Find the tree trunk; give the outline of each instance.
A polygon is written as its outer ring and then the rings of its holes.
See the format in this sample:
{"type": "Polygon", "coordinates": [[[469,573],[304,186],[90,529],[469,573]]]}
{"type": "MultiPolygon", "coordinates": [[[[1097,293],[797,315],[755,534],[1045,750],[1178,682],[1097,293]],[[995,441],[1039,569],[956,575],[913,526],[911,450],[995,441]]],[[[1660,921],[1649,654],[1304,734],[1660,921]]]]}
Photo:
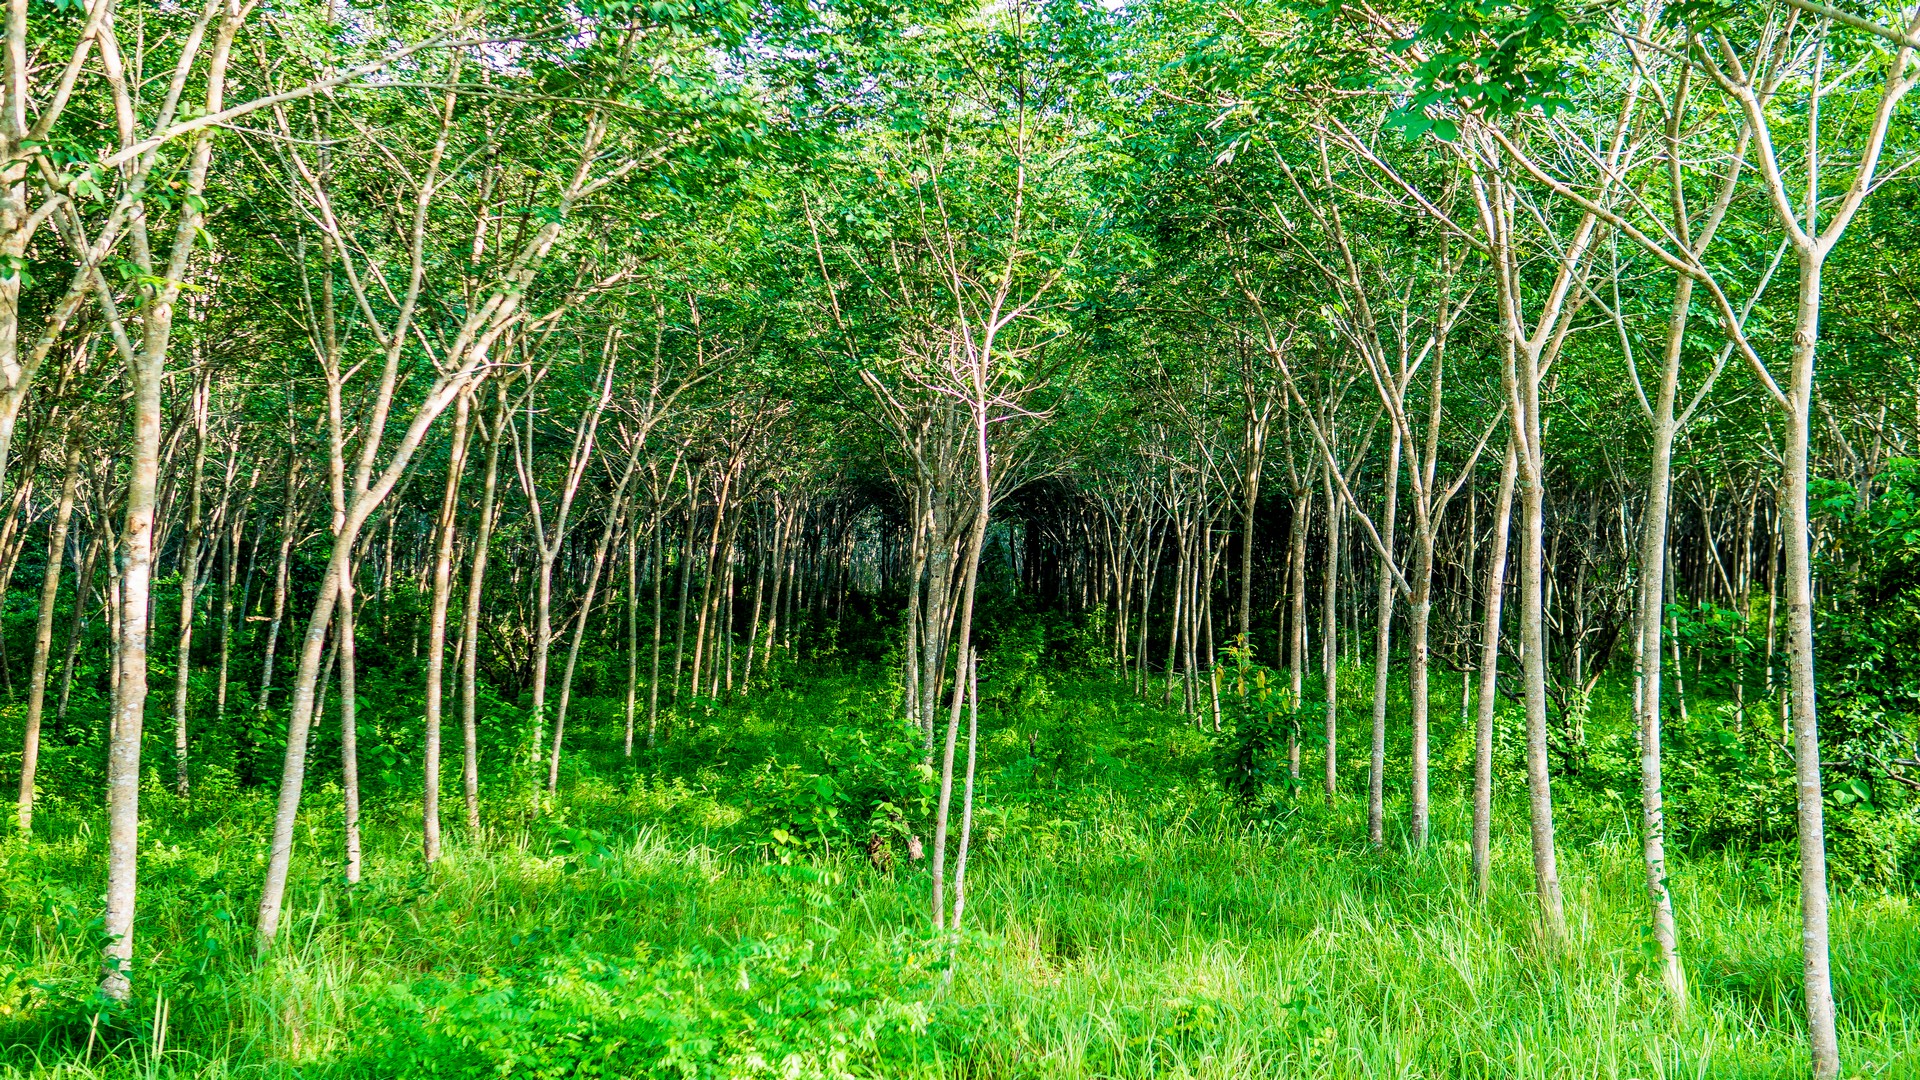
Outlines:
{"type": "Polygon", "coordinates": [[[1425,526],[1417,531],[1412,587],[1408,602],[1408,686],[1412,735],[1412,753],[1410,787],[1410,813],[1414,846],[1425,847],[1430,829],[1429,769],[1429,693],[1430,653],[1429,636],[1435,539],[1425,526]]]}
{"type": "Polygon", "coordinates": [[[272,612],[263,654],[260,689],[256,704],[257,711],[264,714],[268,709],[274,674],[277,643],[287,607],[289,562],[298,522],[298,461],[290,455],[286,483],[286,501],[283,513],[281,540],[276,565],[272,612]]]}
{"type": "MultiPolygon", "coordinates": [[[[133,439],[121,541],[113,706],[108,761],[108,877],[103,932],[106,969],[101,988],[108,997],[125,1002],[131,995],[134,913],[137,897],[139,768],[148,682],[149,605],[154,554],[153,537],[160,449],[166,331],[162,325],[128,367],[133,406],[133,439]]],[[[170,318],[171,309],[150,316],[163,324],[170,318]]]]}
{"type": "Polygon", "coordinates": [[[680,569],[676,615],[676,629],[674,649],[672,701],[677,704],[680,694],[687,616],[687,603],[689,599],[697,517],[697,499],[698,485],[690,476],[688,488],[688,502],[684,542],[680,554],[680,569]]]}
{"type": "Polygon", "coordinates": [[[627,537],[627,558],[628,578],[625,598],[627,667],[624,709],[623,755],[632,758],[636,716],[638,663],[638,635],[639,537],[639,520],[636,514],[627,537]]]}
{"type": "Polygon", "coordinates": [[[1386,723],[1392,614],[1394,598],[1392,556],[1397,519],[1397,501],[1402,443],[1400,428],[1396,425],[1392,428],[1387,462],[1383,477],[1385,491],[1381,539],[1384,550],[1377,553],[1373,716],[1368,801],[1368,837],[1371,844],[1378,846],[1384,843],[1384,779],[1386,723]]]}
{"type": "Polygon", "coordinates": [[[1251,608],[1253,561],[1254,522],[1262,471],[1265,430],[1265,418],[1254,421],[1253,410],[1249,408],[1249,434],[1245,468],[1242,477],[1242,526],[1240,540],[1240,583],[1236,629],[1243,646],[1251,649],[1251,608]]]}
{"type": "Polygon", "coordinates": [[[647,746],[650,750],[656,745],[662,644],[662,579],[667,569],[663,561],[664,549],[660,517],[656,511],[652,545],[653,550],[651,582],[652,598],[652,627],[651,668],[649,681],[647,746]]]}
{"type": "Polygon", "coordinates": [[[471,396],[463,395],[456,401],[445,488],[436,526],[432,587],[428,629],[428,655],[425,696],[425,730],[423,764],[423,861],[430,866],[441,856],[440,791],[440,765],[442,753],[442,719],[447,620],[452,588],[452,569],[459,497],[466,461],[471,396]]]}
{"type": "Polygon", "coordinates": [[[579,654],[592,613],[600,580],[608,560],[614,538],[620,529],[622,508],[626,485],[638,460],[639,451],[637,446],[608,509],[608,520],[594,554],[564,668],[549,760],[546,790],[550,802],[557,793],[558,776],[566,720],[571,700],[571,692],[579,654]]]}
{"type": "MultiPolygon", "coordinates": [[[[722,529],[729,516],[729,497],[735,476],[731,471],[724,475],[717,498],[704,565],[702,588],[698,610],[690,680],[693,693],[699,696],[703,691],[703,666],[710,662],[707,645],[717,593],[724,583],[719,565],[722,529]]],[[[732,537],[730,529],[727,538],[730,545],[732,537]]]]}
{"type": "Polygon", "coordinates": [[[1678,276],[1669,322],[1661,384],[1653,409],[1647,500],[1641,522],[1637,658],[1640,664],[1638,691],[1643,854],[1652,918],[1653,939],[1661,960],[1664,986],[1683,1009],[1687,998],[1684,974],[1677,952],[1677,934],[1665,860],[1661,737],[1662,637],[1671,491],[1672,448],[1678,429],[1675,410],[1687,312],[1694,281],[1690,277],[1678,276]]]}
{"type": "Polygon", "coordinates": [[[195,617],[204,502],[204,470],[206,455],[206,426],[210,375],[204,375],[195,395],[194,414],[196,441],[190,484],[188,518],[179,558],[180,591],[179,628],[173,708],[176,793],[184,798],[190,792],[188,763],[189,746],[188,717],[190,694],[191,654],[195,617]]]}
{"type": "Polygon", "coordinates": [[[768,543],[764,527],[755,530],[760,535],[754,558],[755,566],[755,580],[749,625],[749,630],[740,683],[741,693],[745,694],[751,677],[761,618],[767,575],[767,564],[772,545],[768,543]]]}
{"type": "Polygon", "coordinates": [[[1498,692],[1499,647],[1507,568],[1511,513],[1518,465],[1516,448],[1510,439],[1503,469],[1492,526],[1491,543],[1486,569],[1478,710],[1476,718],[1472,841],[1472,859],[1478,896],[1484,901],[1490,889],[1490,849],[1493,758],[1493,724],[1498,692]]]}
{"type": "Polygon", "coordinates": [[[1324,479],[1326,543],[1322,601],[1323,636],[1322,645],[1322,666],[1324,701],[1324,727],[1325,793],[1329,803],[1336,797],[1338,773],[1337,743],[1338,701],[1337,679],[1339,627],[1338,590],[1343,510],[1343,504],[1336,496],[1335,479],[1330,468],[1324,479]]]}
{"type": "Polygon", "coordinates": [[[1527,722],[1527,757],[1531,842],[1537,897],[1541,908],[1544,937],[1550,949],[1561,949],[1566,934],[1563,902],[1557,872],[1547,738],[1546,653],[1543,603],[1545,569],[1544,462],[1538,453],[1540,431],[1537,409],[1529,410],[1531,431],[1518,479],[1524,525],[1521,585],[1521,638],[1527,722]]]}
{"type": "Polygon", "coordinates": [[[972,657],[967,668],[968,710],[968,744],[965,777],[963,785],[961,833],[954,874],[954,895],[951,926],[955,929],[960,927],[966,904],[966,875],[973,818],[978,732],[977,657],[972,657]]]}
{"type": "MultiPolygon", "coordinates": [[[[108,869],[103,930],[105,970],[101,988],[108,997],[125,1002],[130,996],[134,914],[137,894],[140,758],[148,684],[148,656],[156,499],[161,437],[163,381],[175,307],[202,224],[201,200],[212,160],[211,132],[193,137],[185,181],[180,187],[181,207],[166,266],[142,265],[148,277],[164,284],[144,285],[139,349],[124,356],[132,406],[130,455],[125,504],[116,687],[108,764],[108,869]]],[[[205,102],[209,114],[220,111],[227,57],[241,14],[228,0],[209,60],[205,102]]],[[[138,227],[142,249],[146,246],[144,217],[138,227]]],[[[144,173],[131,182],[144,189],[144,173]]]]}
{"type": "Polygon", "coordinates": [[[1830,967],[1828,899],[1821,762],[1817,728],[1812,574],[1809,537],[1808,482],[1812,398],[1821,296],[1822,250],[1800,252],[1800,274],[1787,423],[1785,520],[1786,582],[1791,714],[1794,754],[1802,916],[1803,985],[1814,1076],[1827,1079],[1838,1074],[1838,1053],[1830,967]]]}
{"type": "MultiPolygon", "coordinates": [[[[47,563],[39,602],[24,735],[17,821],[21,836],[29,836],[35,797],[35,783],[48,665],[59,585],[66,558],[66,540],[76,496],[82,454],[77,440],[69,444],[68,458],[60,496],[47,543],[47,563]]],[[[81,581],[74,600],[76,611],[85,604],[86,583],[81,581]]]]}
{"type": "Polygon", "coordinates": [[[69,624],[62,671],[61,688],[56,708],[55,719],[56,731],[64,728],[73,679],[75,663],[86,629],[85,613],[88,608],[99,554],[103,546],[104,528],[95,531],[89,543],[76,580],[75,596],[69,624]]]}
{"type": "MultiPolygon", "coordinates": [[[[360,827],[360,794],[357,752],[357,675],[355,621],[355,568],[349,552],[348,567],[338,586],[336,639],[341,688],[341,738],[345,874],[349,884],[358,884],[362,873],[362,849],[360,827]]],[[[307,733],[302,730],[298,737],[304,742],[307,733]]],[[[304,764],[305,750],[303,745],[301,756],[304,764]]]]}
{"type": "Polygon", "coordinates": [[[1289,576],[1290,610],[1288,652],[1291,697],[1290,704],[1294,718],[1289,727],[1289,775],[1294,782],[1300,779],[1301,751],[1300,720],[1304,714],[1304,680],[1307,646],[1307,546],[1311,507],[1310,489],[1301,486],[1295,493],[1290,531],[1289,576]]]}
{"type": "MultiPolygon", "coordinates": [[[[932,910],[935,929],[945,929],[944,874],[955,748],[962,705],[967,693],[963,676],[973,662],[971,633],[978,574],[992,501],[989,462],[987,407],[984,388],[976,385],[974,429],[977,460],[975,517],[967,545],[967,558],[959,610],[958,657],[947,725],[932,857],[932,910]]],[[[984,358],[976,362],[984,365],[984,358]]]]}
{"type": "MultiPolygon", "coordinates": [[[[907,721],[924,731],[928,729],[930,718],[922,715],[920,697],[921,655],[920,644],[924,599],[923,589],[928,547],[925,527],[924,498],[920,487],[916,485],[913,490],[913,516],[909,524],[909,576],[906,606],[903,669],[903,706],[907,721]]],[[[776,615],[778,593],[776,588],[776,615]]]]}
{"type": "Polygon", "coordinates": [[[463,745],[463,787],[467,829],[477,831],[480,827],[478,788],[477,707],[477,638],[491,538],[495,518],[501,438],[506,426],[506,391],[504,385],[496,384],[496,405],[493,421],[488,430],[488,450],[478,526],[472,549],[463,619],[461,646],[461,702],[463,745]]]}

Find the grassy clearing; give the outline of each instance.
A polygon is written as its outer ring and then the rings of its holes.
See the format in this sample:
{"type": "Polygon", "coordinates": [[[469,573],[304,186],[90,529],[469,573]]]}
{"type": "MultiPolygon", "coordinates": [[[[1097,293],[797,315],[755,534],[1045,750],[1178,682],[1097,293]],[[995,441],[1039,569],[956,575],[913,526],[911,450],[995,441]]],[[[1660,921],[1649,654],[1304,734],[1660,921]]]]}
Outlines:
{"type": "MultiPolygon", "coordinates": [[[[968,927],[949,941],[925,933],[926,870],[888,840],[895,867],[878,869],[865,844],[878,800],[920,821],[909,744],[882,719],[889,690],[876,680],[828,676],[719,714],[632,768],[612,754],[611,724],[577,765],[558,813],[534,821],[497,784],[485,833],[457,839],[433,873],[417,866],[417,803],[376,799],[366,882],[350,890],[338,879],[338,790],[323,785],[306,810],[287,927],[273,953],[256,960],[248,937],[270,806],[258,792],[183,806],[155,791],[142,861],[141,996],[134,1013],[97,1022],[91,991],[102,846],[97,825],[75,815],[48,822],[33,846],[7,841],[0,919],[0,1072],[68,1077],[385,1076],[1176,1077],[1782,1077],[1802,1075],[1795,883],[1772,849],[1701,851],[1677,863],[1676,891],[1694,1000],[1683,1016],[1666,1002],[1644,948],[1637,841],[1617,802],[1568,793],[1561,844],[1573,942],[1565,956],[1544,955],[1534,938],[1522,807],[1503,805],[1494,894],[1484,905],[1471,899],[1459,775],[1445,775],[1430,849],[1372,851],[1355,841],[1361,806],[1302,795],[1253,812],[1228,804],[1209,778],[1209,738],[1103,682],[1061,683],[1041,703],[993,715],[968,927]]],[[[1837,896],[1835,964],[1848,1075],[1920,1077],[1920,915],[1904,892],[1851,888],[1837,896]]]]}

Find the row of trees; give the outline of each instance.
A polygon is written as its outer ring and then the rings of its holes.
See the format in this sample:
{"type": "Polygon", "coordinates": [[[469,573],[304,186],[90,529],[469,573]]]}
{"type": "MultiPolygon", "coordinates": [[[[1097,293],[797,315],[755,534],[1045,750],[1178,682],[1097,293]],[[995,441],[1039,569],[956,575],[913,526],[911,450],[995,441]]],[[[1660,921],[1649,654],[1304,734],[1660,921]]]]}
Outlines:
{"type": "MultiPolygon", "coordinates": [[[[1385,842],[1391,669],[1407,678],[1409,841],[1429,840],[1434,709],[1453,699],[1474,733],[1473,870],[1487,890],[1498,700],[1520,704],[1536,894],[1547,948],[1565,936],[1552,821],[1555,751],[1608,671],[1633,672],[1649,919],[1673,998],[1687,994],[1666,871],[1661,725],[1686,696],[1676,601],[1722,606],[1740,642],[1764,642],[1731,684],[1740,713],[1771,712],[1795,762],[1808,1028],[1817,1075],[1834,1075],[1815,608],[1868,570],[1836,521],[1869,518],[1920,425],[1913,333],[1912,103],[1920,19],[1794,0],[1757,6],[1349,5],[1314,13],[1196,3],[907,8],[707,6],[265,11],[230,0],[176,9],[92,2],[19,12],[9,24],[0,295],[0,566],[12,586],[0,657],[26,655],[18,830],[31,831],[44,741],[103,749],[108,811],[107,992],[130,994],[142,777],[189,799],[209,783],[274,784],[279,798],[256,922],[263,943],[278,931],[304,790],[319,768],[339,770],[348,880],[360,875],[359,681],[418,670],[422,859],[441,857],[447,726],[458,721],[461,822],[480,825],[483,776],[512,812],[539,813],[561,786],[579,693],[619,699],[623,753],[645,753],[708,698],[745,693],[796,649],[821,653],[872,613],[894,629],[902,706],[940,780],[931,856],[933,925],[960,921],[975,761],[969,709],[981,575],[1004,562],[1032,600],[1084,615],[1123,678],[1217,731],[1229,686],[1217,661],[1235,641],[1285,673],[1293,778],[1321,756],[1327,798],[1339,792],[1342,656],[1372,669],[1366,836],[1385,842]]],[[[1908,782],[1897,745],[1875,759],[1888,782],[1908,782]]]]}

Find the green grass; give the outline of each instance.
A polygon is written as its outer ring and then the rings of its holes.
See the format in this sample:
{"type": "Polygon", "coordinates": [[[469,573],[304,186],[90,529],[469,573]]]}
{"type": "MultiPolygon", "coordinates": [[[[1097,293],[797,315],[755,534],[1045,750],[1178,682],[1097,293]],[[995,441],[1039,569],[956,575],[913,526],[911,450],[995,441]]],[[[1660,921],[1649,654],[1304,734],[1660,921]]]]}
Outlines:
{"type": "MultiPolygon", "coordinates": [[[[884,718],[890,690],[872,678],[822,675],[711,714],[697,730],[630,768],[617,757],[614,713],[592,704],[578,718],[585,735],[556,814],[535,821],[498,793],[480,836],[455,835],[436,870],[418,867],[418,805],[394,793],[372,801],[366,881],[351,890],[339,879],[339,791],[321,781],[305,807],[285,928],[272,953],[256,959],[249,934],[271,804],[261,791],[183,805],[153,787],[142,854],[139,999],[130,1013],[91,1023],[102,837],[98,819],[53,813],[33,845],[7,840],[0,890],[0,1073],[68,1077],[601,1076],[936,1077],[1794,1077],[1806,1071],[1800,1030],[1797,891],[1774,849],[1698,851],[1677,861],[1674,884],[1693,999],[1684,1015],[1668,1003],[1646,953],[1637,840],[1617,801],[1568,792],[1560,847],[1572,940],[1563,954],[1544,952],[1533,930],[1526,834],[1511,782],[1501,806],[1492,897],[1472,899],[1458,771],[1439,773],[1434,842],[1423,851],[1360,844],[1362,805],[1307,796],[1250,812],[1228,803],[1210,778],[1208,737],[1102,681],[1055,681],[1045,693],[996,702],[983,719],[985,778],[966,929],[944,940],[927,933],[925,863],[876,870],[863,848],[875,799],[891,798],[909,823],[923,820],[910,752],[884,718]]],[[[1834,950],[1845,1076],[1920,1076],[1920,918],[1908,893],[1852,887],[1836,894],[1834,950]]],[[[1343,762],[1348,792],[1363,790],[1363,762],[1343,762]]],[[[1362,753],[1359,708],[1347,723],[1351,751],[1362,753]]]]}

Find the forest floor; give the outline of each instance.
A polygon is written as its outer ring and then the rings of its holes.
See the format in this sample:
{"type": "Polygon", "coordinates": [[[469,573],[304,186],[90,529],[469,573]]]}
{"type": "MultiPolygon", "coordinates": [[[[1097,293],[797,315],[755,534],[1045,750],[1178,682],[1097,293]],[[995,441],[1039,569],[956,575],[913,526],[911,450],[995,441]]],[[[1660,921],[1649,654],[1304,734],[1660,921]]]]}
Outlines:
{"type": "MultiPolygon", "coordinates": [[[[340,876],[339,788],[322,781],[303,811],[294,886],[280,943],[256,960],[249,935],[272,803],[259,791],[181,802],[150,784],[142,854],[138,997],[130,1013],[101,1019],[93,996],[103,841],[99,821],[51,808],[32,846],[8,839],[0,879],[0,1074],[70,1077],[1401,1077],[1801,1077],[1796,879],[1777,851],[1702,851],[1676,860],[1674,886],[1693,999],[1684,1014],[1672,1008],[1648,959],[1631,796],[1568,801],[1559,845],[1572,938],[1564,954],[1544,952],[1534,932],[1524,808],[1512,784],[1502,793],[1492,896],[1477,902],[1468,870],[1463,776],[1442,735],[1434,840],[1425,850],[1363,844],[1364,708],[1349,714],[1343,796],[1329,804],[1311,789],[1252,810],[1229,802],[1212,779],[1213,738],[1109,681],[1065,678],[984,709],[982,783],[964,930],[944,938],[928,932],[926,863],[907,858],[905,821],[923,820],[915,738],[888,720],[894,693],[876,676],[804,678],[711,713],[658,751],[620,758],[617,702],[590,702],[577,713],[585,747],[544,817],[514,813],[502,779],[489,788],[489,827],[472,837],[456,826],[445,860],[429,873],[418,865],[418,799],[369,798],[366,879],[349,889],[340,876]]],[[[1844,1076],[1920,1076],[1920,919],[1910,893],[1840,889],[1833,918],[1844,1076]]],[[[450,770],[449,818],[458,821],[457,766],[450,770]]]]}

